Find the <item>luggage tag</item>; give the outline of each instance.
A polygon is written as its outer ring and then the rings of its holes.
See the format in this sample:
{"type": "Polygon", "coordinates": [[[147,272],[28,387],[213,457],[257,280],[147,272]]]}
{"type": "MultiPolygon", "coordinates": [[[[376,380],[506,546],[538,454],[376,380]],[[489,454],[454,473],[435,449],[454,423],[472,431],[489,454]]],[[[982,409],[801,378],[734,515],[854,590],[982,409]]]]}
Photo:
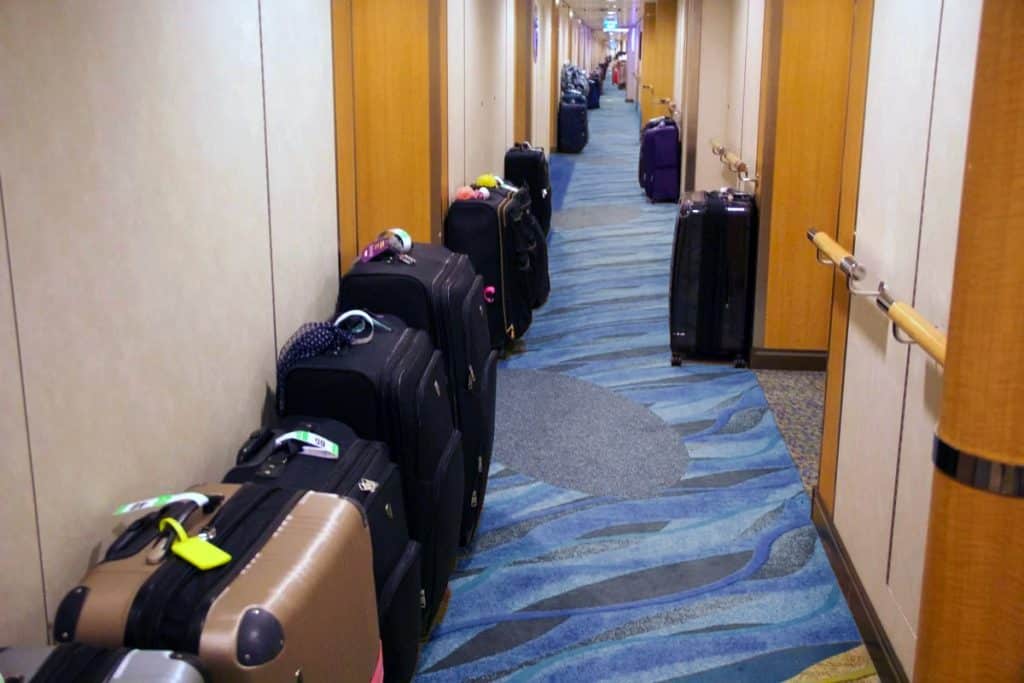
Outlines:
{"type": "Polygon", "coordinates": [[[186,500],[194,502],[201,508],[206,508],[210,502],[210,498],[200,493],[192,492],[186,492],[177,494],[169,494],[121,505],[114,511],[114,515],[117,516],[134,513],[139,511],[160,508],[171,503],[186,500]]]}
{"type": "Polygon", "coordinates": [[[340,458],[340,449],[337,444],[321,436],[309,431],[298,430],[287,433],[275,439],[275,446],[279,446],[288,441],[299,441],[305,445],[299,450],[299,454],[335,460],[340,458]]]}
{"type": "Polygon", "coordinates": [[[389,228],[383,232],[360,253],[359,261],[364,263],[372,261],[385,253],[393,253],[399,261],[410,265],[415,264],[415,260],[408,252],[413,248],[413,242],[411,237],[406,231],[399,228],[389,228]]]}
{"type": "Polygon", "coordinates": [[[231,561],[231,555],[200,536],[189,537],[182,526],[175,520],[171,518],[163,518],[159,524],[159,530],[163,532],[168,525],[176,534],[170,548],[172,552],[186,562],[204,571],[216,568],[224,565],[231,561]]]}

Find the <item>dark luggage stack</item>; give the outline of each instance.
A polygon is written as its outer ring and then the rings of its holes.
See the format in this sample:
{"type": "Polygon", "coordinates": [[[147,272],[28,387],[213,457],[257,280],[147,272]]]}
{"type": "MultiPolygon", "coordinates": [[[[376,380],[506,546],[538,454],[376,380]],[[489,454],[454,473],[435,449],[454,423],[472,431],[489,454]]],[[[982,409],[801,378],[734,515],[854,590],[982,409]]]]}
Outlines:
{"type": "Polygon", "coordinates": [[[545,237],[549,234],[551,226],[552,202],[549,164],[543,148],[532,147],[529,142],[515,143],[506,153],[504,161],[504,179],[513,185],[526,188],[530,195],[530,211],[540,224],[545,237]]]}
{"type": "Polygon", "coordinates": [[[444,223],[444,238],[446,246],[453,251],[467,254],[476,270],[483,277],[483,284],[490,297],[486,307],[490,332],[490,346],[495,349],[503,349],[522,336],[532,321],[532,310],[545,304],[550,291],[546,241],[542,229],[530,211],[531,201],[527,190],[503,183],[490,188],[487,198],[456,200],[450,207],[444,223]]]}
{"type": "Polygon", "coordinates": [[[431,345],[443,354],[456,428],[461,430],[465,465],[461,544],[466,546],[472,538],[482,507],[491,455],[496,394],[496,373],[497,353],[493,351],[486,322],[485,281],[465,254],[454,253],[441,246],[422,244],[410,251],[411,262],[387,259],[356,263],[342,279],[339,294],[338,312],[354,308],[373,308],[375,312],[395,315],[409,325],[429,332],[431,345]]]}
{"type": "Polygon", "coordinates": [[[641,143],[638,179],[648,198],[655,202],[678,202],[680,189],[681,149],[678,126],[672,117],[658,117],[646,123],[641,133],[641,143]]]}
{"type": "Polygon", "coordinates": [[[737,191],[723,190],[687,195],[681,205],[675,231],[670,292],[670,342],[673,365],[679,365],[685,357],[733,360],[738,367],[748,365],[752,334],[758,219],[757,209],[752,195],[737,191]]]}
{"type": "Polygon", "coordinates": [[[558,117],[558,151],[564,153],[577,153],[582,152],[589,140],[588,111],[585,97],[577,91],[570,91],[564,94],[559,104],[558,117]]]}
{"type": "Polygon", "coordinates": [[[601,86],[601,81],[596,77],[592,76],[589,81],[589,88],[587,96],[587,106],[588,110],[600,108],[601,86]]]}

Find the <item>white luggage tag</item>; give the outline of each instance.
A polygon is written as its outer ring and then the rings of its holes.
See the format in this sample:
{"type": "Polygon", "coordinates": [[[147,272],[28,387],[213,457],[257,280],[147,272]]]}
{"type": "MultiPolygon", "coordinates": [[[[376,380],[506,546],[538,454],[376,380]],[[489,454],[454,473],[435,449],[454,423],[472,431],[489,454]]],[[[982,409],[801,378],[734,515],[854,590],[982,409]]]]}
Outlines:
{"type": "Polygon", "coordinates": [[[337,444],[321,436],[309,431],[297,430],[285,434],[275,439],[275,446],[279,446],[288,441],[299,441],[305,445],[299,450],[299,454],[335,460],[340,457],[340,449],[337,444]]]}
{"type": "Polygon", "coordinates": [[[121,505],[114,511],[113,515],[124,515],[146,510],[161,508],[171,503],[186,500],[194,502],[202,509],[209,504],[210,500],[207,496],[196,492],[184,492],[176,494],[167,494],[148,499],[138,501],[121,505]]]}

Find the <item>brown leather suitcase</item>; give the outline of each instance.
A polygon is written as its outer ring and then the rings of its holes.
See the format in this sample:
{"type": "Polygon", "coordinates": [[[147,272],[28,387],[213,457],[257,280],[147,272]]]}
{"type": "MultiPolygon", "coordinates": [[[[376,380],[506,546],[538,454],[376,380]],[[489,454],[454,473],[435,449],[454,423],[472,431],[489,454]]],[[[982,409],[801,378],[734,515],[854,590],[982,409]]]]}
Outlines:
{"type": "Polygon", "coordinates": [[[172,649],[197,655],[215,681],[276,682],[288,681],[365,683],[380,678],[380,651],[369,532],[361,509],[350,500],[333,495],[253,485],[215,484],[193,488],[210,502],[175,501],[133,522],[60,605],[53,625],[57,642],[74,641],[96,646],[172,649]],[[206,533],[211,543],[231,554],[230,562],[203,571],[166,550],[171,536],[158,530],[159,519],[174,517],[190,538],[206,533]]]}

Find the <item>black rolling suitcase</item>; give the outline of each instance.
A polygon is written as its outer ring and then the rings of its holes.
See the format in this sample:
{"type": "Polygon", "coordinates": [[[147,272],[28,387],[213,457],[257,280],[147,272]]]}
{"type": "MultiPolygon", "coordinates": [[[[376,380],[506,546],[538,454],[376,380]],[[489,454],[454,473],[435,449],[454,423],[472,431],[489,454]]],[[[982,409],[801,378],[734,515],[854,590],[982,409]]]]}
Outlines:
{"type": "Polygon", "coordinates": [[[386,681],[410,681],[416,666],[421,618],[420,544],[410,540],[400,475],[397,466],[390,460],[388,448],[383,442],[361,440],[350,427],[333,420],[289,416],[276,425],[253,432],[237,453],[237,464],[224,478],[225,483],[253,483],[338,494],[360,503],[366,515],[371,537],[374,575],[386,681]]]}
{"type": "Polygon", "coordinates": [[[589,82],[589,89],[587,95],[587,109],[598,109],[600,106],[600,100],[601,92],[600,81],[592,77],[589,82]]]}
{"type": "Polygon", "coordinates": [[[731,359],[739,366],[747,364],[751,347],[756,261],[758,215],[752,194],[726,191],[689,193],[682,201],[675,231],[670,294],[670,342],[673,365],[679,365],[685,356],[731,359]]]}
{"type": "Polygon", "coordinates": [[[646,166],[650,164],[649,160],[645,161],[643,146],[643,141],[645,134],[649,131],[662,126],[669,126],[677,129],[676,134],[678,138],[678,125],[672,117],[666,116],[661,116],[650,119],[642,128],[640,135],[641,144],[640,149],[640,154],[638,160],[638,184],[646,190],[647,185],[646,180],[646,166]]]}
{"type": "MultiPolygon", "coordinates": [[[[564,96],[559,105],[558,116],[558,151],[564,153],[580,153],[585,147],[589,138],[586,98],[579,94],[579,98],[583,102],[567,100],[564,96]]],[[[577,100],[574,96],[571,100],[577,100]]]]}
{"type": "Polygon", "coordinates": [[[298,345],[293,338],[282,351],[278,373],[279,409],[284,416],[309,416],[332,419],[349,425],[360,438],[387,442],[393,462],[399,464],[410,536],[422,544],[422,583],[425,596],[423,631],[429,631],[444,597],[447,583],[455,563],[460,534],[464,488],[464,468],[461,434],[455,429],[444,359],[425,331],[411,328],[396,316],[384,315],[379,318],[391,331],[379,327],[367,341],[309,357],[287,352],[298,345]]]}
{"type": "Polygon", "coordinates": [[[487,283],[474,269],[468,257],[437,245],[416,244],[404,261],[389,257],[355,264],[341,280],[338,304],[339,311],[360,308],[398,316],[408,325],[429,332],[433,343],[445,356],[456,427],[461,431],[465,466],[461,542],[464,546],[471,540],[483,506],[494,436],[497,354],[491,348],[484,289],[487,283]]]}
{"type": "Polygon", "coordinates": [[[526,189],[504,185],[490,189],[487,199],[456,200],[450,207],[445,219],[444,236],[445,245],[453,251],[467,255],[482,278],[488,298],[488,319],[492,349],[501,349],[522,336],[532,321],[532,309],[544,304],[550,292],[546,241],[541,228],[529,211],[530,199],[526,189]]]}
{"type": "Polygon", "coordinates": [[[528,141],[516,144],[506,152],[504,163],[504,178],[510,183],[528,189],[531,198],[530,211],[537,220],[545,236],[549,235],[551,224],[552,202],[549,164],[543,148],[532,147],[528,141]]]}

